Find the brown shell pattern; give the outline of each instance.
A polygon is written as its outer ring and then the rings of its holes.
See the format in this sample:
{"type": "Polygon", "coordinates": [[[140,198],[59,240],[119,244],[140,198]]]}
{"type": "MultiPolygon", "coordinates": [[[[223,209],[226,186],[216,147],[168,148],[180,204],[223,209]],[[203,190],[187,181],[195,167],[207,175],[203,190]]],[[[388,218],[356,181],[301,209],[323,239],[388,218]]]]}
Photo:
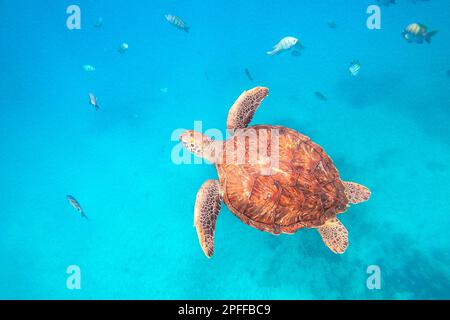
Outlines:
{"type": "Polygon", "coordinates": [[[282,127],[259,125],[242,130],[241,134],[245,135],[247,130],[253,130],[259,137],[262,133],[267,136],[267,142],[264,146],[267,150],[259,151],[259,144],[257,139],[239,139],[239,133],[224,143],[223,163],[216,165],[219,177],[223,200],[230,210],[245,223],[258,229],[276,234],[283,233],[293,233],[301,228],[307,228],[320,226],[337,214],[345,211],[348,203],[340,177],[332,161],[320,146],[313,142],[307,137],[291,129],[282,127]],[[278,132],[278,143],[279,161],[277,165],[273,165],[263,157],[258,158],[258,163],[250,162],[250,153],[258,149],[259,154],[266,154],[270,159],[271,153],[271,130],[278,132]],[[244,150],[245,157],[243,161],[237,162],[239,150],[244,150]]]}

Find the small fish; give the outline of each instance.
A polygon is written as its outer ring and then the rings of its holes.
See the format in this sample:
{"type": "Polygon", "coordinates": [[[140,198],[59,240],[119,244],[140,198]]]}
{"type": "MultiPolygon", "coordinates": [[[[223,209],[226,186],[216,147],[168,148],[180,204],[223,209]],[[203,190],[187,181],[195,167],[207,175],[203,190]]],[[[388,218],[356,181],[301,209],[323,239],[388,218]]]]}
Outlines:
{"type": "Polygon", "coordinates": [[[301,51],[297,50],[295,50],[295,49],[291,51],[291,55],[295,57],[297,57],[301,56],[301,51]]]}
{"type": "Polygon", "coordinates": [[[94,25],[94,27],[99,28],[101,28],[103,25],[103,18],[101,17],[99,17],[94,25]]]}
{"type": "Polygon", "coordinates": [[[446,74],[449,78],[450,76],[450,70],[447,70],[446,74]]]}
{"type": "Polygon", "coordinates": [[[166,87],[164,87],[160,89],[161,92],[165,94],[169,92],[167,91],[170,90],[166,87]]]}
{"type": "Polygon", "coordinates": [[[350,73],[354,76],[357,76],[359,74],[361,67],[361,66],[358,60],[351,62],[349,69],[350,73]]]}
{"type": "Polygon", "coordinates": [[[180,18],[177,16],[169,14],[166,14],[165,16],[166,20],[177,28],[186,32],[189,32],[190,27],[188,27],[184,21],[180,18]]]}
{"type": "Polygon", "coordinates": [[[87,64],[88,65],[83,65],[83,69],[87,72],[92,72],[96,70],[94,66],[87,64]]]}
{"type": "Polygon", "coordinates": [[[100,108],[97,102],[97,99],[93,93],[89,93],[89,104],[93,106],[97,112],[99,108],[100,108]]]}
{"type": "Polygon", "coordinates": [[[396,4],[396,0],[378,0],[378,2],[385,6],[388,6],[392,4],[396,4]]]}
{"type": "Polygon", "coordinates": [[[204,72],[204,73],[206,80],[210,81],[209,80],[209,76],[207,72],[204,72]]]}
{"type": "Polygon", "coordinates": [[[124,43],[126,42],[123,43],[122,42],[118,48],[118,52],[121,54],[122,54],[126,53],[129,47],[128,43],[124,43]]]}
{"type": "Polygon", "coordinates": [[[415,23],[413,23],[407,26],[402,34],[403,38],[410,43],[414,42],[420,44],[422,44],[425,40],[425,42],[430,43],[431,42],[431,38],[437,34],[438,32],[437,30],[429,32],[427,31],[427,27],[421,24],[415,23]]]}
{"type": "Polygon", "coordinates": [[[288,50],[292,48],[298,44],[300,49],[302,47],[299,43],[298,39],[294,37],[288,36],[289,37],[285,37],[278,42],[272,49],[272,50],[267,52],[268,55],[274,55],[284,50],[288,50]]]}
{"type": "Polygon", "coordinates": [[[247,77],[250,81],[253,81],[253,77],[251,76],[250,72],[246,67],[245,72],[245,73],[247,77]]]}
{"type": "Polygon", "coordinates": [[[328,27],[332,29],[336,29],[337,27],[337,25],[335,21],[331,20],[327,22],[328,27]]]}
{"type": "Polygon", "coordinates": [[[73,208],[77,210],[81,215],[81,217],[88,219],[88,218],[84,213],[84,211],[77,200],[72,196],[70,195],[66,195],[67,199],[73,208]]]}
{"type": "Polygon", "coordinates": [[[322,101],[327,101],[328,99],[325,95],[318,91],[314,92],[315,97],[322,101]]]}

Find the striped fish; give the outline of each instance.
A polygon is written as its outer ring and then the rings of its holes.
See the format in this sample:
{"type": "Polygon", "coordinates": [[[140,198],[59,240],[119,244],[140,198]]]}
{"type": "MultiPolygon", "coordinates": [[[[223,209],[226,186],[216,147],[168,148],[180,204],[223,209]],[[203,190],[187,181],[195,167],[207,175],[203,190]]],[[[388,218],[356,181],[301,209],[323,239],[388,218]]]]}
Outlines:
{"type": "Polygon", "coordinates": [[[427,27],[421,24],[415,23],[413,23],[407,26],[402,34],[405,40],[409,42],[409,43],[414,42],[421,44],[422,44],[424,40],[425,42],[429,43],[431,42],[431,38],[436,35],[438,31],[434,31],[430,32],[427,31],[427,27]]]}
{"type": "Polygon", "coordinates": [[[99,106],[97,102],[97,99],[93,93],[89,93],[89,104],[93,106],[97,112],[98,108],[99,110],[99,106]]]}
{"type": "Polygon", "coordinates": [[[177,16],[169,14],[166,14],[165,17],[167,21],[179,29],[184,31],[187,32],[189,31],[190,27],[188,27],[184,21],[180,18],[177,16]]]}
{"type": "Polygon", "coordinates": [[[84,211],[77,200],[72,196],[70,195],[66,195],[67,199],[73,208],[77,210],[81,215],[81,217],[88,219],[88,218],[84,213],[84,211]]]}
{"type": "Polygon", "coordinates": [[[357,76],[360,71],[361,67],[361,66],[359,62],[360,61],[355,61],[353,62],[352,62],[349,68],[350,73],[354,76],[357,76]]]}
{"type": "Polygon", "coordinates": [[[294,37],[288,36],[289,37],[285,37],[278,42],[272,49],[272,50],[267,52],[268,55],[274,55],[284,50],[288,50],[297,45],[298,43],[298,39],[294,37]]]}

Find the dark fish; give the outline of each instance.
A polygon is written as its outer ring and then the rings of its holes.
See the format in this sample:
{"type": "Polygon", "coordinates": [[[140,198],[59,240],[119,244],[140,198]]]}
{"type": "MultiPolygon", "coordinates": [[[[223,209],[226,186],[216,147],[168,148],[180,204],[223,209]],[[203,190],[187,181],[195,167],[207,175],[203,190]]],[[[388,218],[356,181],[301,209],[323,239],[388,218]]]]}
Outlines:
{"type": "Polygon", "coordinates": [[[84,211],[77,200],[72,196],[71,195],[67,195],[67,199],[73,208],[77,210],[81,215],[81,217],[88,219],[88,218],[84,213],[84,211]]]}
{"type": "Polygon", "coordinates": [[[328,99],[325,95],[318,91],[314,92],[315,97],[322,101],[327,101],[328,99]]]}
{"type": "Polygon", "coordinates": [[[293,50],[292,52],[291,50],[291,55],[295,57],[297,57],[301,56],[301,51],[297,50],[293,50]]]}
{"type": "Polygon", "coordinates": [[[207,72],[204,72],[204,73],[206,80],[210,81],[209,80],[209,76],[207,72]]]}
{"type": "Polygon", "coordinates": [[[253,81],[253,78],[250,73],[248,69],[245,69],[245,73],[249,80],[252,81],[253,81]]]}
{"type": "Polygon", "coordinates": [[[378,0],[378,2],[385,6],[388,6],[392,4],[396,4],[396,0],[378,0]]]}
{"type": "Polygon", "coordinates": [[[327,22],[328,27],[332,29],[336,29],[337,26],[335,21],[331,20],[327,22]]]}
{"type": "Polygon", "coordinates": [[[446,74],[449,78],[450,76],[450,70],[447,70],[446,74]]]}

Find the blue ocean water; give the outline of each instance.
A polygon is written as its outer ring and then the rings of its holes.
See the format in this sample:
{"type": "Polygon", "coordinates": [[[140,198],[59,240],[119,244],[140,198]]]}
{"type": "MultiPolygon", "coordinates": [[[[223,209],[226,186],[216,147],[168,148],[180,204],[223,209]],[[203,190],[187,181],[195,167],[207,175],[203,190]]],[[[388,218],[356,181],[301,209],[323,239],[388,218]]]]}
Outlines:
{"type": "Polygon", "coordinates": [[[2,44],[0,55],[0,201],[2,208],[0,227],[0,299],[47,299],[441,299],[450,298],[449,248],[450,176],[450,41],[449,27],[450,11],[447,0],[418,1],[398,0],[396,5],[381,6],[382,30],[368,30],[366,8],[377,1],[338,0],[272,1],[268,0],[166,1],[0,1],[0,37],[2,44]],[[339,217],[349,231],[350,246],[344,255],[334,255],[323,243],[316,230],[301,230],[294,235],[273,236],[244,225],[223,205],[217,224],[216,254],[208,260],[201,251],[193,225],[193,209],[197,190],[205,180],[218,177],[213,165],[175,165],[171,155],[178,141],[171,141],[172,133],[179,128],[192,129],[195,121],[202,121],[203,131],[214,127],[224,131],[228,109],[241,92],[258,85],[270,87],[270,94],[253,118],[253,123],[285,125],[309,136],[331,155],[343,179],[362,183],[372,189],[371,201],[352,207],[339,217]],[[429,44],[408,44],[400,34],[413,21],[440,31],[429,44]],[[299,57],[288,52],[271,57],[265,53],[284,36],[297,36],[305,48],[299,57]],[[74,4],[81,8],[81,30],[68,30],[66,7],[74,4]],[[66,267],[77,264],[81,271],[81,290],[68,290],[66,267]],[[381,290],[369,290],[366,285],[369,265],[379,265],[381,272],[381,290]],[[172,27],[163,16],[168,13],[181,16],[192,29],[187,33],[172,27]],[[67,193],[77,198],[90,220],[83,219],[67,202],[67,193]],[[361,73],[353,78],[347,69],[353,59],[361,62],[361,73]],[[88,105],[88,92],[98,96],[99,112],[88,105]],[[130,45],[125,55],[116,51],[122,41],[130,45]],[[314,97],[317,90],[329,99],[325,102],[314,97]],[[86,72],[81,66],[93,65],[96,71],[86,72]],[[327,27],[330,20],[336,21],[336,30],[327,27]],[[244,70],[248,69],[255,81],[247,79],[244,70]],[[104,25],[94,27],[101,16],[104,25]]]}

